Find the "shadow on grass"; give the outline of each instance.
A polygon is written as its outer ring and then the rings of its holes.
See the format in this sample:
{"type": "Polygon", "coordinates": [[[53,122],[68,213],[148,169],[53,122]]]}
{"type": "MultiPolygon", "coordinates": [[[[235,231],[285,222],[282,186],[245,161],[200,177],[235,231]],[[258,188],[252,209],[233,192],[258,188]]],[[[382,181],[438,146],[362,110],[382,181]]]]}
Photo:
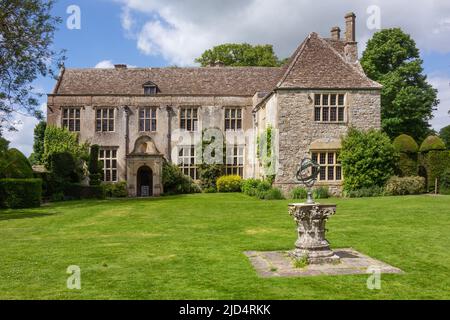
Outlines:
{"type": "Polygon", "coordinates": [[[9,210],[1,212],[0,213],[0,221],[7,220],[23,219],[32,218],[37,218],[51,216],[56,214],[56,212],[50,213],[41,211],[31,212],[28,210],[24,211],[26,210],[16,209],[18,210],[9,210]]]}

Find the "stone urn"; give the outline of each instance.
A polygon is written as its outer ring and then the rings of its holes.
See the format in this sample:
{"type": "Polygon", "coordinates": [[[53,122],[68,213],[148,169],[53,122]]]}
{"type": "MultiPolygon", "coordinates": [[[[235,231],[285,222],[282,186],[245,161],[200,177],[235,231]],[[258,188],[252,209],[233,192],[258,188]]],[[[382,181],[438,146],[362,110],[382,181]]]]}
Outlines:
{"type": "Polygon", "coordinates": [[[330,249],[330,245],[325,236],[326,230],[325,225],[328,218],[336,212],[336,205],[330,204],[321,204],[315,203],[311,204],[305,203],[294,203],[289,205],[289,212],[297,224],[298,238],[295,244],[295,250],[288,253],[295,259],[307,259],[309,264],[316,264],[339,263],[339,257],[330,249]]]}

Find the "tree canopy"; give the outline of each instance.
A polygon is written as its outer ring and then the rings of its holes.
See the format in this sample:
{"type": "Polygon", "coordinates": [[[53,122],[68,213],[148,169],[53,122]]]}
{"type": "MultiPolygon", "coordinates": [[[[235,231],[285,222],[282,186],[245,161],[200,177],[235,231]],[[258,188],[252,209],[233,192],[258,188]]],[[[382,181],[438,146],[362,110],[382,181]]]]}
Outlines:
{"type": "Polygon", "coordinates": [[[253,46],[247,43],[237,44],[228,43],[216,46],[211,49],[206,50],[200,57],[195,60],[195,62],[199,63],[204,67],[213,65],[219,62],[227,66],[253,66],[274,67],[283,65],[288,59],[280,60],[275,54],[272,45],[255,45],[253,46]]]}
{"type": "Polygon", "coordinates": [[[30,156],[30,161],[33,165],[38,164],[43,164],[44,162],[44,143],[45,133],[46,127],[47,125],[45,121],[40,121],[36,126],[34,130],[34,137],[33,152],[30,156]]]}
{"type": "Polygon", "coordinates": [[[383,85],[381,96],[381,106],[382,128],[392,139],[402,133],[410,135],[415,139],[421,141],[430,133],[430,126],[429,121],[433,117],[432,113],[438,105],[437,92],[427,81],[427,77],[423,73],[423,69],[419,51],[414,40],[399,28],[383,29],[375,34],[369,41],[361,59],[361,65],[368,76],[383,85]]]}
{"type": "Polygon", "coordinates": [[[60,67],[64,59],[64,51],[57,52],[52,49],[54,32],[61,19],[52,16],[50,12],[54,4],[54,0],[9,0],[0,2],[0,132],[4,127],[13,131],[14,127],[12,120],[13,114],[19,112],[35,116],[39,118],[43,116],[38,108],[39,103],[38,98],[40,94],[35,92],[32,83],[37,77],[55,76],[55,67],[60,67]]]}
{"type": "Polygon", "coordinates": [[[447,149],[450,149],[450,125],[448,125],[440,130],[439,135],[441,139],[445,142],[447,149]]]}

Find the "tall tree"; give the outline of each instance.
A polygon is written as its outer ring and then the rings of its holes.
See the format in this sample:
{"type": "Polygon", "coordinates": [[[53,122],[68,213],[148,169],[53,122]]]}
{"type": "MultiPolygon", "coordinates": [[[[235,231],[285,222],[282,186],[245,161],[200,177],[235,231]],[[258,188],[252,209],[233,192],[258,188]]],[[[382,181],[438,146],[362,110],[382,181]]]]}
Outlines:
{"type": "Polygon", "coordinates": [[[368,41],[366,49],[362,55],[361,64],[364,70],[369,77],[383,85],[381,100],[382,129],[392,138],[402,134],[408,134],[420,142],[430,131],[429,121],[433,117],[432,113],[439,103],[437,92],[427,81],[427,77],[423,73],[423,69],[419,51],[414,40],[399,28],[383,29],[374,34],[373,38],[368,41]]]}
{"type": "Polygon", "coordinates": [[[60,67],[64,59],[64,52],[55,52],[52,48],[54,32],[61,19],[57,17],[53,17],[50,12],[54,4],[54,0],[1,0],[0,5],[0,132],[3,126],[11,130],[15,129],[11,121],[15,113],[23,113],[41,118],[42,114],[38,108],[38,99],[40,94],[35,93],[31,84],[39,76],[55,76],[55,67],[60,67]]]}
{"type": "Polygon", "coordinates": [[[30,156],[29,160],[33,165],[38,164],[44,164],[44,143],[46,126],[47,126],[46,122],[42,120],[36,126],[34,130],[34,137],[33,152],[30,156]]]}
{"type": "Polygon", "coordinates": [[[445,142],[447,149],[450,149],[450,125],[448,125],[440,130],[439,135],[441,139],[445,142]]]}
{"type": "Polygon", "coordinates": [[[257,45],[253,46],[247,43],[239,44],[231,44],[229,43],[216,46],[211,49],[205,51],[200,57],[195,60],[195,62],[199,63],[204,67],[213,65],[218,62],[222,63],[226,66],[257,66],[272,67],[279,66],[285,63],[286,59],[280,61],[275,54],[272,45],[257,45]]]}

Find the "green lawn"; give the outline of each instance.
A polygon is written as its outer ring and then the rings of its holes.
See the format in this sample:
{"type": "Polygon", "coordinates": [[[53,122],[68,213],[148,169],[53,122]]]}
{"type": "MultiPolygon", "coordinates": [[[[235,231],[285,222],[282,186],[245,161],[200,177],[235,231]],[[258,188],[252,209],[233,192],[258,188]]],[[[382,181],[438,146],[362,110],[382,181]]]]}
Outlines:
{"type": "Polygon", "coordinates": [[[407,273],[400,275],[382,275],[381,290],[368,290],[366,284],[367,276],[330,276],[302,278],[259,278],[242,252],[246,250],[282,250],[291,249],[296,238],[295,225],[287,211],[288,201],[261,201],[239,194],[200,194],[152,199],[138,199],[57,203],[36,209],[0,211],[0,299],[277,299],[450,299],[450,196],[413,196],[358,199],[331,199],[322,202],[336,202],[338,206],[337,214],[330,219],[328,238],[334,248],[352,247],[361,252],[400,268],[407,273]],[[66,289],[66,270],[69,265],[77,265],[81,267],[82,290],[66,289]]]}

